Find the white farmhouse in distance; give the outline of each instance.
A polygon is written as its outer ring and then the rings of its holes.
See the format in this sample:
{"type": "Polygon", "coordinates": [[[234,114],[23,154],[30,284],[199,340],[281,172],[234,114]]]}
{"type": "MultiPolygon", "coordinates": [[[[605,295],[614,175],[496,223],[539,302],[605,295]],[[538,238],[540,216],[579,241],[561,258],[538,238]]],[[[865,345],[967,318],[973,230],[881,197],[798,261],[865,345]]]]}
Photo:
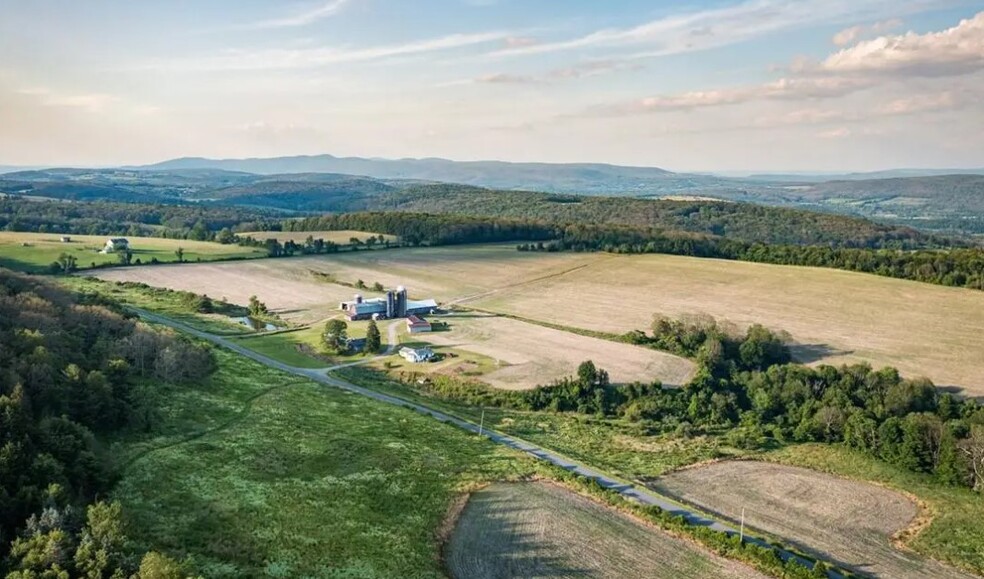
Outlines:
{"type": "Polygon", "coordinates": [[[124,251],[129,249],[129,243],[127,238],[112,238],[107,241],[102,253],[113,253],[117,251],[124,251]]]}
{"type": "Polygon", "coordinates": [[[399,352],[400,356],[412,363],[420,363],[428,361],[434,357],[434,352],[429,348],[416,348],[404,347],[399,352]]]}

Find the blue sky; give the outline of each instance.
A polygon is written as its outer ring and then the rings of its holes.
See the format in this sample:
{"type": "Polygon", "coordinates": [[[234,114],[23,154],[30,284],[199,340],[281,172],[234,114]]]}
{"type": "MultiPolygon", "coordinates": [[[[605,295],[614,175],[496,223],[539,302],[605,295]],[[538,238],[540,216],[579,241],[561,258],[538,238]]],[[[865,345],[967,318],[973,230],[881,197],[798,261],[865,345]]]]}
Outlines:
{"type": "Polygon", "coordinates": [[[179,156],[231,157],[329,153],[336,155],[537,161],[593,161],[711,171],[808,170],[864,170],[894,167],[984,167],[984,0],[723,0],[703,2],[548,0],[198,0],[126,2],[122,0],[0,0],[0,164],[89,165],[149,162],[179,156]]]}

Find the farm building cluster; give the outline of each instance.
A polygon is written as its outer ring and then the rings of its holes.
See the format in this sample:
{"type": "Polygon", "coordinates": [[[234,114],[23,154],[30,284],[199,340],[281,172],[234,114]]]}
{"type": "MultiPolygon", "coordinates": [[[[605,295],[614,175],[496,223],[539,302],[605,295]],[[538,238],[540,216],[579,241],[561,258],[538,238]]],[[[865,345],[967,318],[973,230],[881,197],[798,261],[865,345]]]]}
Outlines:
{"type": "Polygon", "coordinates": [[[430,324],[420,316],[433,313],[437,310],[438,304],[434,299],[418,300],[410,300],[406,288],[401,286],[394,291],[387,291],[384,297],[365,299],[360,295],[356,295],[352,301],[348,301],[340,303],[340,309],[345,312],[350,321],[406,318],[409,331],[415,333],[430,331],[430,324]]]}

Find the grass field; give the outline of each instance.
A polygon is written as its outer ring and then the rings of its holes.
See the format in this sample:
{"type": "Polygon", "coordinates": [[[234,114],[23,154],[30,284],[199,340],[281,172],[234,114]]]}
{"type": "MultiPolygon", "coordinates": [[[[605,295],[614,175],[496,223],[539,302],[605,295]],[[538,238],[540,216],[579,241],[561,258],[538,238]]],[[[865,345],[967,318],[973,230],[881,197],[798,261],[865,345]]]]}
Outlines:
{"type": "Polygon", "coordinates": [[[765,577],[748,567],[708,554],[688,542],[672,537],[556,485],[541,483],[496,484],[473,494],[462,512],[446,549],[446,563],[452,577],[459,579],[488,579],[510,577],[597,577],[606,578],[645,577],[659,579],[718,577],[765,577]]]}
{"type": "MultiPolygon", "coordinates": [[[[0,232],[0,266],[21,271],[37,272],[44,271],[64,252],[76,257],[80,269],[89,268],[94,265],[115,264],[119,261],[117,254],[99,254],[109,237],[98,236],[70,235],[71,243],[61,243],[61,234],[48,234],[9,232],[0,232]]],[[[155,238],[128,237],[133,259],[148,263],[154,258],[161,262],[177,262],[175,252],[180,246],[184,251],[184,260],[193,262],[235,258],[265,257],[266,253],[263,249],[196,241],[155,238]]]]}
{"type": "MultiPolygon", "coordinates": [[[[334,356],[325,351],[321,341],[325,324],[315,324],[308,327],[282,332],[252,336],[245,336],[235,339],[239,344],[279,361],[295,367],[313,369],[326,367],[339,363],[353,362],[367,358],[367,355],[334,356]]],[[[347,334],[351,338],[365,338],[368,322],[347,322],[348,326],[347,334]]],[[[380,329],[384,345],[387,340],[385,322],[380,322],[380,329]]]]}
{"type": "MultiPolygon", "coordinates": [[[[369,236],[377,237],[381,234],[368,232],[349,230],[339,231],[316,231],[294,232],[258,231],[237,233],[241,238],[250,237],[257,240],[275,239],[280,242],[291,241],[302,244],[309,236],[315,239],[321,239],[341,245],[349,245],[352,238],[357,238],[364,242],[369,236]]],[[[384,239],[393,242],[399,240],[395,235],[383,235],[384,239]]]]}
{"type": "Polygon", "coordinates": [[[534,463],[502,448],[415,413],[302,381],[220,350],[220,372],[200,385],[161,392],[164,410],[154,432],[118,442],[113,453],[128,465],[112,497],[122,502],[137,549],[158,549],[178,558],[190,557],[195,571],[205,577],[312,576],[361,577],[438,577],[442,575],[437,530],[457,494],[485,481],[511,480],[534,473],[534,463]]]}
{"type": "Polygon", "coordinates": [[[351,288],[318,281],[310,271],[323,272],[350,283],[360,278],[370,285],[377,281],[388,287],[405,284],[416,297],[434,297],[444,303],[462,301],[488,310],[566,326],[616,333],[648,327],[653,314],[707,313],[741,327],[755,322],[790,333],[798,343],[798,358],[811,363],[869,362],[876,367],[895,366],[908,376],[926,375],[940,385],[963,389],[969,394],[984,394],[984,292],[950,288],[834,270],[655,255],[628,256],[566,253],[522,253],[507,245],[419,248],[237,263],[184,265],[180,269],[138,268],[97,272],[103,278],[133,280],[227,297],[242,304],[252,292],[290,319],[306,321],[322,320],[337,311],[337,302],[351,297],[351,288]]]}
{"type": "Polygon", "coordinates": [[[677,472],[656,481],[654,486],[659,490],[735,521],[739,521],[745,510],[745,523],[751,527],[782,538],[804,550],[810,550],[854,571],[880,577],[905,578],[968,578],[973,576],[893,547],[892,537],[907,528],[918,515],[918,505],[902,494],[879,486],[854,481],[806,469],[765,462],[729,461],[677,472]]]}

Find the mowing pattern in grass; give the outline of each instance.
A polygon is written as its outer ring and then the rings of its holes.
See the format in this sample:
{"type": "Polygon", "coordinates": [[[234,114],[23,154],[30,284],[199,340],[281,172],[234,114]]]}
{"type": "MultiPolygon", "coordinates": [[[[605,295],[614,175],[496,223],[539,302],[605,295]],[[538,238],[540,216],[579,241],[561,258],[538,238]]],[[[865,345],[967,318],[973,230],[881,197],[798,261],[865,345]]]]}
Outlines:
{"type": "Polygon", "coordinates": [[[806,444],[783,449],[764,455],[765,459],[791,465],[801,466],[858,480],[872,481],[915,496],[927,506],[932,523],[915,537],[907,541],[907,546],[919,553],[960,567],[980,575],[984,575],[984,509],[984,500],[981,495],[965,488],[947,487],[937,484],[930,476],[909,472],[840,446],[815,444],[806,444]]]}
{"type": "Polygon", "coordinates": [[[532,463],[496,446],[411,412],[305,382],[224,352],[218,352],[221,369],[212,379],[196,388],[163,393],[165,411],[160,426],[151,435],[117,443],[121,456],[132,459],[113,496],[123,503],[138,548],[162,550],[180,558],[190,556],[196,571],[207,577],[279,576],[425,577],[441,575],[436,530],[456,494],[479,482],[531,475],[532,463]]]}
{"type": "Polygon", "coordinates": [[[458,579],[486,579],[510,577],[598,577],[610,578],[641,577],[663,579],[717,577],[764,577],[751,569],[704,552],[690,543],[670,536],[555,485],[539,483],[521,484],[496,484],[472,495],[461,516],[446,549],[447,566],[452,576],[458,579]]]}
{"type": "MultiPolygon", "coordinates": [[[[80,269],[88,268],[93,265],[116,264],[119,258],[116,254],[101,254],[108,237],[98,236],[71,235],[68,243],[60,242],[61,234],[47,234],[12,232],[0,232],[0,266],[22,271],[34,272],[45,271],[63,252],[75,256],[80,269]]],[[[154,258],[161,262],[177,262],[175,251],[180,247],[184,250],[183,259],[187,261],[207,261],[236,258],[264,257],[267,253],[264,249],[197,241],[154,238],[128,237],[134,262],[139,259],[146,264],[154,258]]]]}
{"type": "Polygon", "coordinates": [[[895,548],[890,537],[906,528],[917,515],[918,506],[902,494],[871,484],[856,482],[807,469],[755,461],[730,461],[717,463],[672,474],[655,482],[657,489],[733,520],[739,520],[744,507],[746,525],[784,539],[805,550],[813,550],[817,554],[855,571],[878,576],[897,578],[968,578],[972,576],[895,548]]]}

